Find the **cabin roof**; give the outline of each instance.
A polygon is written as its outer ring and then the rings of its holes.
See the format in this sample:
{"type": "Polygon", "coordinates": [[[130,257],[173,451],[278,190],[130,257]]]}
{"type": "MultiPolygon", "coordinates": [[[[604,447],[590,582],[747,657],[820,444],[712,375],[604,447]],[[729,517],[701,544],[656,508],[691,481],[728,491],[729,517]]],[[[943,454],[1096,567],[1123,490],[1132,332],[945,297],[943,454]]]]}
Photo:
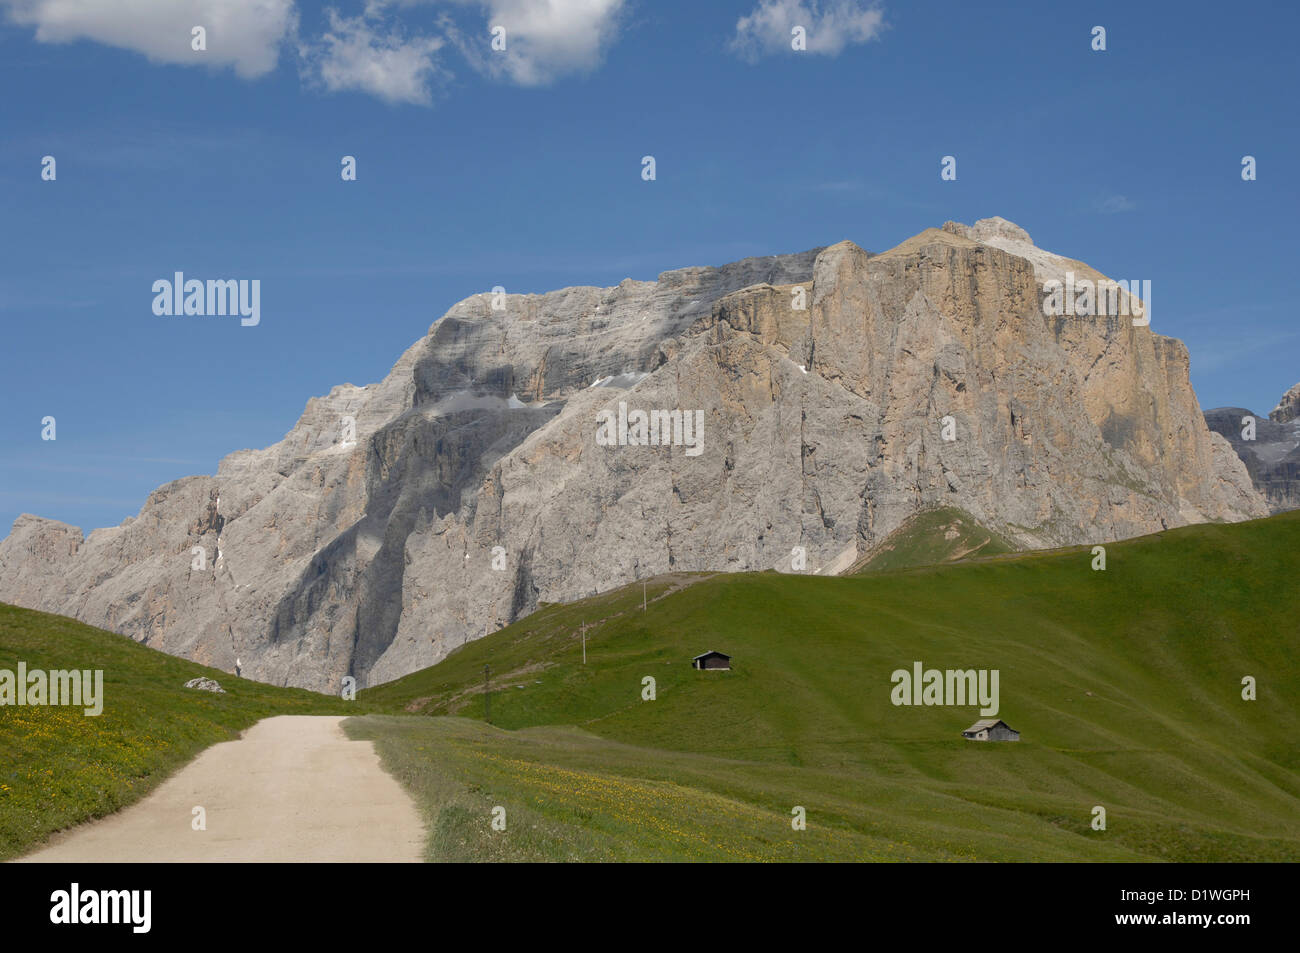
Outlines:
{"type": "Polygon", "coordinates": [[[729,660],[731,656],[715,650],[710,650],[694,657],[691,661],[697,661],[704,658],[712,656],[718,656],[729,660]]]}
{"type": "Polygon", "coordinates": [[[978,720],[965,731],[970,732],[993,727],[1001,723],[1010,730],[1014,730],[1001,719],[987,718],[978,720]]]}

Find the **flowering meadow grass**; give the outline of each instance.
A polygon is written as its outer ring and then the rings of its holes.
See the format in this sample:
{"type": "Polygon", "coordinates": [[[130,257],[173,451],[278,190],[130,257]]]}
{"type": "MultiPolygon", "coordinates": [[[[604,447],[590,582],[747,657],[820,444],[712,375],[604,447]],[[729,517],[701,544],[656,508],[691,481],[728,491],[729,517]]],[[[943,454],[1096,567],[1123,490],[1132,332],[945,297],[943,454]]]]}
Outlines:
{"type": "Polygon", "coordinates": [[[86,716],[81,707],[0,705],[0,860],[30,850],[55,831],[113,812],[141,797],[210,744],[232,739],[261,718],[280,714],[340,714],[358,711],[337,699],[302,690],[275,688],[154,651],[123,637],[63,617],[0,604],[0,669],[15,670],[21,660],[31,670],[102,669],[104,705],[100,716],[86,716]],[[227,692],[221,695],[182,687],[187,680],[202,676],[216,679],[227,692]]]}

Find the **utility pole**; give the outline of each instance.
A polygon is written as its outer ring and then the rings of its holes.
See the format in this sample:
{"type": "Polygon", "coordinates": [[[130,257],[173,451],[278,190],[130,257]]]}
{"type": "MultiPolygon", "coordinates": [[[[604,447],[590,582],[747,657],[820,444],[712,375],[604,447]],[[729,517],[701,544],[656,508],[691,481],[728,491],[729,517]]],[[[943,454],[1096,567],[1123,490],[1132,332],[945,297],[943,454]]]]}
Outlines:
{"type": "Polygon", "coordinates": [[[583,662],[584,666],[586,663],[585,635],[586,624],[584,620],[582,624],[582,640],[583,662]]]}
{"type": "Polygon", "coordinates": [[[489,724],[491,719],[490,714],[490,664],[485,664],[484,669],[485,697],[485,719],[489,724]]]}
{"type": "Polygon", "coordinates": [[[646,590],[646,582],[647,581],[643,580],[643,613],[647,611],[646,590]]]}

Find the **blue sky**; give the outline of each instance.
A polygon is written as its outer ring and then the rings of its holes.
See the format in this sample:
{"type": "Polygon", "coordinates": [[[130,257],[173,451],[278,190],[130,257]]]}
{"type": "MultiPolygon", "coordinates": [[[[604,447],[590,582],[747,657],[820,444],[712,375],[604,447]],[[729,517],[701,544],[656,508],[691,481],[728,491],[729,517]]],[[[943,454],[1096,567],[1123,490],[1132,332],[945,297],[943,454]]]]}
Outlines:
{"type": "Polygon", "coordinates": [[[665,270],[809,248],[847,239],[879,252],[930,226],[1000,215],[1025,227],[1040,247],[1082,259],[1110,276],[1153,280],[1153,329],[1186,341],[1201,406],[1244,405],[1264,414],[1300,375],[1300,326],[1290,288],[1297,248],[1297,7],[1292,4],[957,2],[578,0],[376,0],[326,5],[279,0],[0,0],[0,400],[0,534],[24,511],[90,528],[120,523],[160,484],[191,473],[213,473],[225,453],[280,440],[313,394],[378,380],[453,302],[500,284],[514,293],[654,277],[665,270]],[[152,283],[179,270],[192,277],[261,279],[261,322],[154,316],[152,283]],[[808,23],[808,50],[789,50],[789,19],[808,23]],[[207,23],[207,51],[191,51],[189,24],[207,23]],[[507,53],[490,51],[491,25],[506,25],[507,53]],[[340,180],[341,156],[357,157],[358,181],[340,180]],[[941,156],[957,157],[957,181],[940,181],[941,156]],[[1241,156],[1257,157],[1258,181],[1241,181],[1241,156]],[[641,156],[656,156],[657,180],[641,180],[641,156]],[[42,156],[56,157],[57,180],[41,181],[42,156]],[[1106,27],[1107,51],[1090,49],[1093,26],[1106,27]],[[40,440],[45,415],[57,418],[57,441],[40,440]]]}

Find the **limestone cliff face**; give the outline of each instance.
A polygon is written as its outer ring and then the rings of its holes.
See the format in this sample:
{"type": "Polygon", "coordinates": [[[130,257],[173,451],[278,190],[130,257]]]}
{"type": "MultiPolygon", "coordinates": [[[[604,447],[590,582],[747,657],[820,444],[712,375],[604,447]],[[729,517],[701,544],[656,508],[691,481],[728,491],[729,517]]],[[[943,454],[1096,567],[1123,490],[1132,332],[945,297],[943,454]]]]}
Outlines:
{"type": "Polygon", "coordinates": [[[1122,317],[1043,317],[1043,286],[1061,266],[1088,267],[1041,251],[1015,225],[997,219],[930,230],[879,256],[846,242],[807,253],[667,272],[657,280],[505,298],[502,310],[485,294],[457,304],[374,386],[342,386],[315,400],[279,445],[226,457],[215,476],[190,477],[157,489],[133,521],[91,533],[24,515],[0,547],[0,599],[80,618],[186,657],[265,680],[333,691],[347,674],[364,686],[401,676],[549,601],[568,600],[668,570],[791,569],[791,550],[804,547],[809,572],[839,571],[925,506],[955,505],[1027,547],[1105,541],[1195,521],[1248,519],[1268,511],[1229,444],[1206,428],[1188,380],[1186,348],[1122,317]],[[704,427],[693,445],[637,445],[641,411],[699,412],[704,427]],[[598,443],[601,419],[623,423],[624,446],[598,443]],[[192,569],[194,547],[203,547],[205,568],[192,569]]]}
{"type": "Polygon", "coordinates": [[[1264,496],[1271,511],[1277,513],[1300,508],[1300,383],[1288,390],[1267,419],[1242,407],[1215,408],[1205,411],[1204,416],[1208,427],[1214,434],[1223,436],[1244,463],[1256,489],[1264,496]]]}
{"type": "MultiPolygon", "coordinates": [[[[1180,523],[1233,519],[1238,512],[1259,515],[1259,501],[1243,481],[1232,446],[1204,428],[1199,405],[1189,381],[1190,357],[1183,342],[1156,334],[1148,326],[1135,326],[1131,316],[1111,314],[1087,318],[1067,315],[1047,318],[1058,345],[1064,349],[1079,381],[1084,410],[1123,467],[1133,464],[1160,488],[1161,495],[1181,501],[1180,523]]],[[[980,221],[972,228],[952,226],[978,240],[1030,260],[1040,287],[1050,280],[1061,280],[1068,271],[1093,281],[1109,280],[1086,264],[1036,248],[1021,228],[998,218],[980,221]]]]}
{"type": "Polygon", "coordinates": [[[1300,382],[1290,388],[1283,396],[1276,407],[1271,411],[1269,416],[1272,421],[1279,424],[1286,424],[1300,418],[1300,382]]]}

